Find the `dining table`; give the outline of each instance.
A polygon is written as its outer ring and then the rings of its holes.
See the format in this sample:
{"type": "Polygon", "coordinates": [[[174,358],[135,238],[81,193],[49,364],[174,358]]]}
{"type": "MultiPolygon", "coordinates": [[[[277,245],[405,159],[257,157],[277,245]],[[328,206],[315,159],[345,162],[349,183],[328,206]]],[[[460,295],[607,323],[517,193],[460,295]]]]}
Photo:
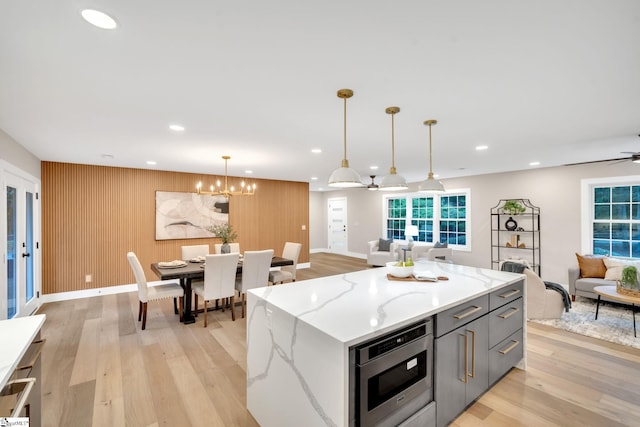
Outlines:
{"type": "MultiPolygon", "coordinates": [[[[182,322],[186,324],[194,323],[195,319],[192,309],[191,294],[192,296],[192,280],[204,280],[204,262],[197,262],[185,261],[186,265],[178,267],[161,267],[158,262],[151,264],[151,269],[157,276],[161,280],[178,279],[185,292],[183,316],[182,322]]],[[[294,264],[293,260],[286,258],[274,256],[271,262],[271,267],[280,267],[294,264]]],[[[241,274],[243,262],[240,258],[237,268],[237,274],[241,274]]]]}

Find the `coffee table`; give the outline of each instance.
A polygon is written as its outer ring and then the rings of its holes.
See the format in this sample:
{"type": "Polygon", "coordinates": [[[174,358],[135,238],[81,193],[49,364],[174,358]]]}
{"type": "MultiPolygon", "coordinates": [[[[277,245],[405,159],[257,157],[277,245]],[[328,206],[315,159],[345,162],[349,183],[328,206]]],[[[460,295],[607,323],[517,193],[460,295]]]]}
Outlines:
{"type": "Polygon", "coordinates": [[[632,296],[621,294],[616,291],[616,286],[598,286],[594,288],[594,292],[598,295],[595,318],[597,321],[598,315],[599,307],[602,296],[617,301],[626,303],[631,304],[631,308],[633,315],[634,337],[637,337],[636,332],[636,326],[635,317],[636,305],[640,305],[640,298],[632,296]]]}

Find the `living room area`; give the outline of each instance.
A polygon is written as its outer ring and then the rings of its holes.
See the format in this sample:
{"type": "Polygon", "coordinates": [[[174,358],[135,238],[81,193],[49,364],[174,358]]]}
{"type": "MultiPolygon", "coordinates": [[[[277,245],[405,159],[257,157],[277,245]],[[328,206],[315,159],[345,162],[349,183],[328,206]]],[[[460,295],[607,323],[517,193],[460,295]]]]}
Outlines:
{"type": "MultiPolygon", "coordinates": [[[[594,253],[592,226],[589,219],[592,207],[591,190],[594,186],[621,186],[640,182],[636,163],[624,162],[613,165],[606,162],[581,165],[573,165],[458,178],[443,181],[448,194],[464,193],[468,195],[466,210],[467,219],[466,248],[449,244],[450,262],[484,268],[498,268],[493,262],[491,238],[491,211],[501,199],[527,199],[539,208],[540,227],[539,234],[539,275],[543,280],[560,284],[567,292],[571,292],[569,271],[579,268],[577,256],[594,253]]],[[[391,194],[381,192],[356,190],[312,192],[310,197],[311,249],[317,251],[330,249],[326,231],[328,201],[337,198],[346,198],[347,209],[348,249],[344,254],[366,259],[370,241],[389,238],[386,227],[386,204],[389,197],[398,197],[398,193],[391,194]]],[[[579,293],[570,313],[562,314],[571,321],[545,320],[546,323],[569,330],[592,331],[592,335],[639,348],[640,344],[633,336],[632,311],[619,304],[604,304],[598,320],[594,320],[596,298],[586,298],[579,293]],[[617,315],[606,314],[610,309],[617,315]],[[584,327],[588,322],[594,327],[584,327]]],[[[402,254],[401,248],[407,246],[407,240],[395,240],[393,249],[402,254]]],[[[417,188],[410,186],[405,194],[418,196],[417,188]]],[[[415,242],[420,245],[426,242],[415,242]]]]}

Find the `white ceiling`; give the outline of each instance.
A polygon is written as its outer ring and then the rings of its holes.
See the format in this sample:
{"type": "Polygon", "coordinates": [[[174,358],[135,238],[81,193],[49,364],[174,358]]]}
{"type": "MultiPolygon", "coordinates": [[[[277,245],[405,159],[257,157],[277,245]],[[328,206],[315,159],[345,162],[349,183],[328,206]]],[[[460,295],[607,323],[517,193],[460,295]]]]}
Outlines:
{"type": "Polygon", "coordinates": [[[640,0],[430,1],[322,0],[222,1],[114,0],[60,1],[8,0],[0,2],[0,128],[42,160],[216,174],[225,171],[221,155],[231,155],[228,174],[242,177],[249,168],[257,178],[309,181],[311,190],[325,189],[330,172],[339,166],[343,153],[343,101],[336,96],[337,89],[350,88],[356,93],[347,103],[347,158],[368,184],[370,174],[386,175],[391,163],[391,119],[384,108],[397,105],[402,109],[395,119],[396,168],[410,183],[425,179],[428,171],[428,128],[422,124],[427,118],[440,121],[433,129],[433,166],[440,179],[530,168],[529,162],[540,161],[539,167],[622,157],[621,151],[640,151],[640,0]],[[116,19],[120,27],[112,32],[91,26],[79,16],[83,8],[101,9],[116,19]],[[167,129],[174,122],[187,128],[180,134],[167,129]],[[486,151],[475,151],[476,145],[489,145],[486,151]],[[321,154],[310,153],[313,147],[323,149],[321,154]]]}

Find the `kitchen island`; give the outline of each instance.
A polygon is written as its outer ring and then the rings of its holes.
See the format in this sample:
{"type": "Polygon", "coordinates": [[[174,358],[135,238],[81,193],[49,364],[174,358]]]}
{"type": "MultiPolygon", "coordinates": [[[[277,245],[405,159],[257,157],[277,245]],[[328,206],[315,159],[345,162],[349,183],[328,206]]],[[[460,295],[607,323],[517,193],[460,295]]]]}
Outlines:
{"type": "Polygon", "coordinates": [[[399,281],[389,280],[383,268],[366,269],[362,271],[252,290],[248,292],[247,341],[247,408],[262,427],[306,425],[307,426],[349,426],[353,421],[350,411],[354,393],[350,391],[350,350],[357,345],[481,298],[486,299],[488,306],[489,296],[501,289],[517,283],[522,284],[524,275],[444,263],[422,261],[416,264],[416,272],[427,271],[437,276],[446,276],[450,280],[437,282],[399,281]]]}
{"type": "MultiPolygon", "coordinates": [[[[30,406],[30,426],[40,426],[40,402],[41,398],[40,357],[41,342],[39,342],[40,330],[44,323],[46,316],[41,315],[30,316],[0,321],[0,337],[2,337],[2,346],[0,350],[0,390],[7,391],[5,387],[13,381],[29,377],[34,378],[34,383],[26,400],[26,404],[30,406]]],[[[8,417],[10,413],[4,413],[7,407],[0,401],[0,417],[8,417]]],[[[8,396],[7,401],[12,404],[12,399],[8,396]]],[[[14,408],[10,404],[8,408],[14,408]]],[[[26,416],[22,413],[18,416],[26,416]]]]}

